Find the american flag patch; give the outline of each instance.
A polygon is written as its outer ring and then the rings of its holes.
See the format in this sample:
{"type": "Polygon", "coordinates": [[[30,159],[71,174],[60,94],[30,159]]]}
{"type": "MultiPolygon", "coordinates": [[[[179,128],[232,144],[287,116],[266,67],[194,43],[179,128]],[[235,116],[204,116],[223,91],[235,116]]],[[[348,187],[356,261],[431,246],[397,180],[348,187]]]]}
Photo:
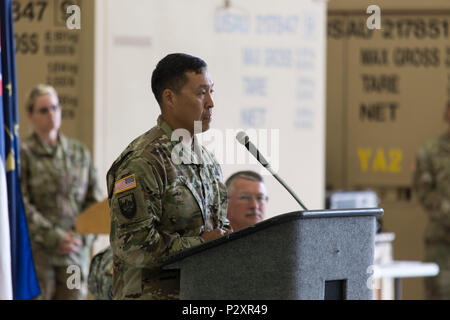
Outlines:
{"type": "Polygon", "coordinates": [[[135,174],[128,176],[120,180],[115,183],[115,194],[116,194],[132,189],[136,187],[136,185],[135,174]]]}

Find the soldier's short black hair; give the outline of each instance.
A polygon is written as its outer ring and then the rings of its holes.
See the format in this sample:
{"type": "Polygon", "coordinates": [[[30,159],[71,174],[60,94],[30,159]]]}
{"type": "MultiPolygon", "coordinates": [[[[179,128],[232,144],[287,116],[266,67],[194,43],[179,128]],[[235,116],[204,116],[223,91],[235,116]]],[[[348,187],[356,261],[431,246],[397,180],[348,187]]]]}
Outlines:
{"type": "Polygon", "coordinates": [[[153,94],[161,107],[162,94],[165,89],[170,89],[177,93],[186,84],[188,80],[185,74],[186,72],[191,71],[195,72],[199,75],[204,69],[208,68],[206,62],[199,58],[188,54],[180,53],[174,53],[166,56],[158,63],[152,75],[151,83],[153,94]]]}
{"type": "Polygon", "coordinates": [[[229,188],[234,180],[239,179],[237,178],[242,178],[250,180],[259,182],[264,183],[263,177],[259,174],[257,172],[251,171],[240,171],[233,174],[227,179],[225,183],[227,188],[229,188]]]}

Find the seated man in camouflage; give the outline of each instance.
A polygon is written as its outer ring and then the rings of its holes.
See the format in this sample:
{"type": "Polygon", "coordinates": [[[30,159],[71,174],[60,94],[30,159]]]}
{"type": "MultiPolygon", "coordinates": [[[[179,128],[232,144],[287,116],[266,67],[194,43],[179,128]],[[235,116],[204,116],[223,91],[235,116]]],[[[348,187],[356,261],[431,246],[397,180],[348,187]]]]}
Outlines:
{"type": "Polygon", "coordinates": [[[112,251],[110,245],[97,254],[92,258],[90,267],[89,271],[88,282],[88,288],[90,292],[96,300],[112,300],[112,286],[113,266],[112,251]]]}

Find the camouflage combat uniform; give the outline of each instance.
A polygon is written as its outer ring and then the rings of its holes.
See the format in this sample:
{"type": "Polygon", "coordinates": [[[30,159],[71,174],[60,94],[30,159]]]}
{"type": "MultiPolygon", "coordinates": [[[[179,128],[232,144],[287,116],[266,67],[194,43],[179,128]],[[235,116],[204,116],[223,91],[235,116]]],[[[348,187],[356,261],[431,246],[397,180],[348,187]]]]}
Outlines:
{"type": "Polygon", "coordinates": [[[450,299],[450,132],[426,143],[417,153],[416,170],[414,176],[414,186],[418,196],[419,200],[426,210],[429,218],[429,223],[426,230],[425,241],[426,261],[434,262],[439,265],[440,271],[437,277],[426,278],[426,291],[428,299],[450,299]]]}
{"type": "Polygon", "coordinates": [[[113,299],[179,299],[179,278],[178,271],[161,269],[158,265],[159,258],[202,243],[201,232],[219,227],[225,230],[232,230],[226,217],[227,201],[227,191],[223,181],[221,169],[212,154],[194,140],[194,152],[189,147],[180,153],[182,144],[178,141],[171,141],[173,131],[160,115],[156,126],[133,141],[113,164],[107,175],[108,194],[111,211],[111,222],[110,241],[113,252],[113,299]]]}
{"type": "Polygon", "coordinates": [[[108,246],[93,257],[91,261],[88,279],[88,288],[91,293],[95,299],[100,300],[112,300],[112,286],[113,268],[112,251],[110,246],[108,246]]]}
{"type": "Polygon", "coordinates": [[[37,135],[33,134],[23,141],[21,148],[21,183],[24,204],[32,247],[33,257],[38,278],[42,293],[39,299],[85,299],[87,291],[86,281],[90,258],[89,249],[94,239],[93,235],[82,236],[77,235],[84,243],[78,252],[62,255],[57,252],[64,240],[66,232],[75,229],[76,216],[84,210],[101,199],[101,193],[98,187],[94,169],[89,152],[80,142],[66,137],[59,133],[59,143],[55,146],[51,146],[42,141],[37,135]],[[67,281],[76,286],[78,281],[76,274],[81,270],[81,290],[67,288],[67,281]],[[67,269],[72,265],[78,266],[67,269]]]}

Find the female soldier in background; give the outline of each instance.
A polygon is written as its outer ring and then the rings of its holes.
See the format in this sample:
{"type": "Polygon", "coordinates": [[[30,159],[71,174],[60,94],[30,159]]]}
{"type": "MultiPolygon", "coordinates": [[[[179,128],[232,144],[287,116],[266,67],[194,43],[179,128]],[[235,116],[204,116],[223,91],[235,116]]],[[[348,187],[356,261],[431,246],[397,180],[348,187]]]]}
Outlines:
{"type": "Polygon", "coordinates": [[[61,121],[61,108],[55,88],[45,85],[37,85],[31,92],[26,104],[27,116],[33,126],[33,133],[21,144],[21,184],[35,266],[42,294],[38,299],[85,299],[87,294],[86,281],[90,258],[89,249],[94,239],[92,235],[82,236],[75,233],[75,222],[78,214],[102,198],[97,183],[95,172],[89,151],[82,143],[64,136],[60,131],[61,121]]]}

